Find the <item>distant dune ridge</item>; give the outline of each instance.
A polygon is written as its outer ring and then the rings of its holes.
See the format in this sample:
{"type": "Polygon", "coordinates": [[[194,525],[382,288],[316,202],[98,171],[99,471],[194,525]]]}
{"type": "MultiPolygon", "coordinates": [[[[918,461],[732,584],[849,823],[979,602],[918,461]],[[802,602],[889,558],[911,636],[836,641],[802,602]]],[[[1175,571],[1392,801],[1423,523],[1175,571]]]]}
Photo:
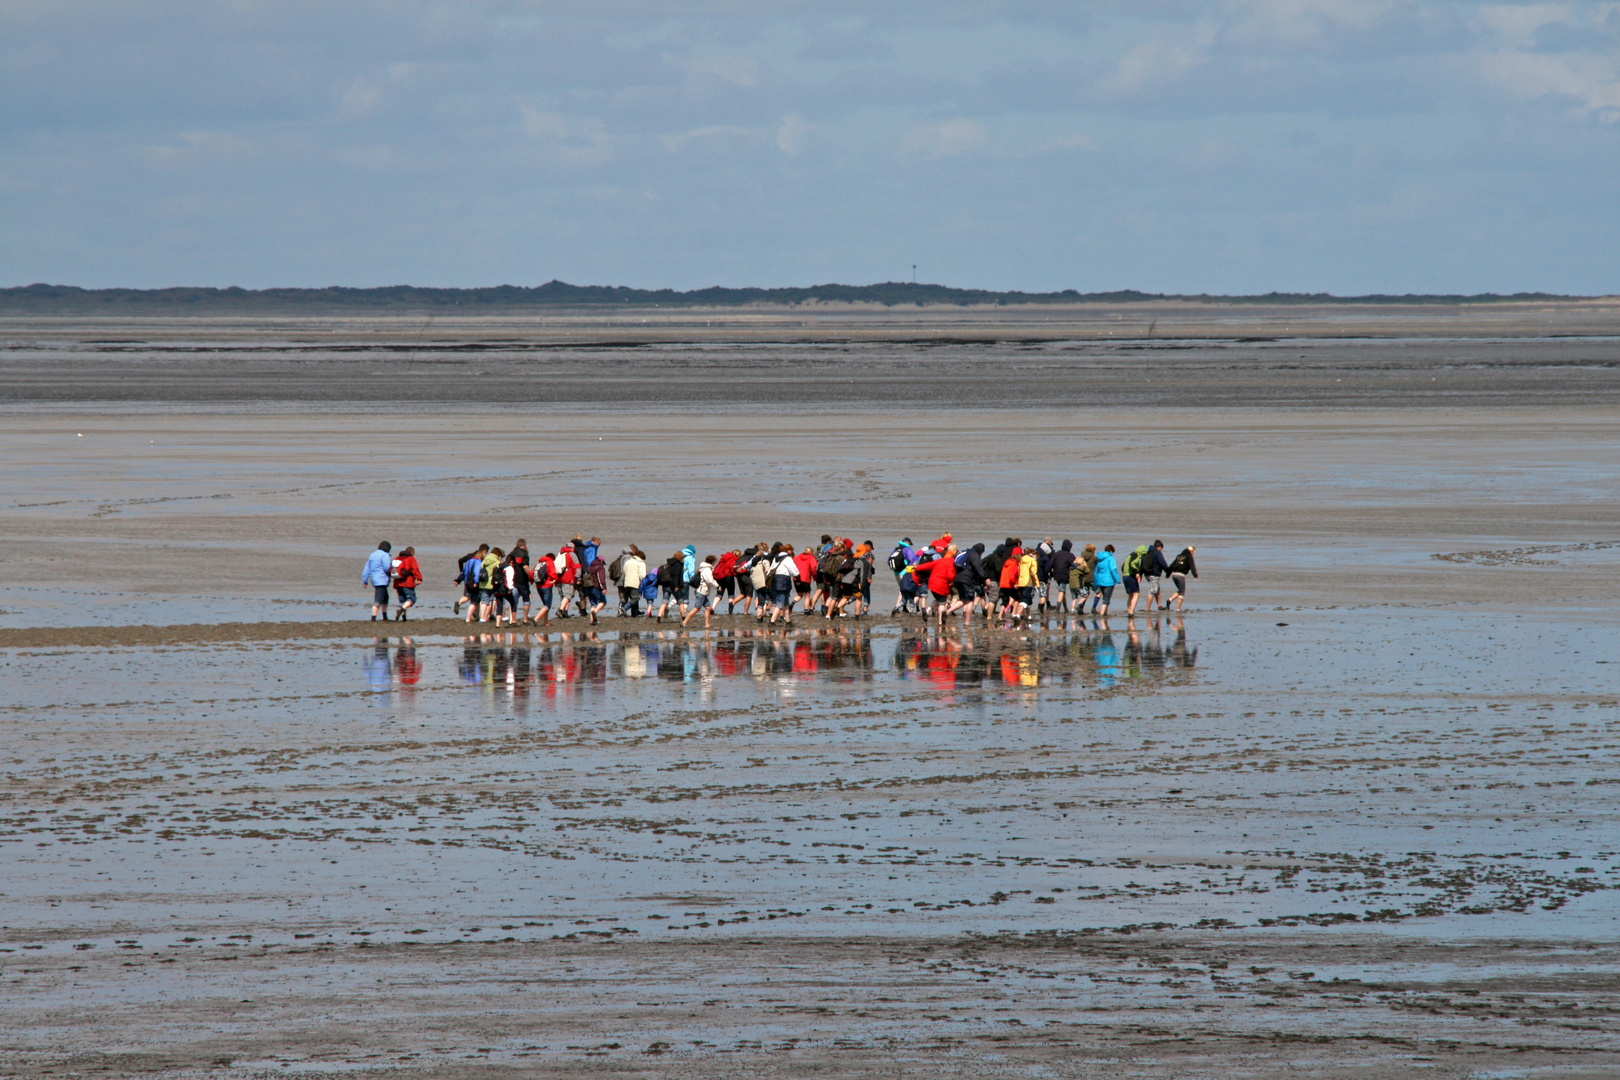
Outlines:
{"type": "Polygon", "coordinates": [[[75,286],[38,284],[0,289],[0,314],[87,314],[113,312],[136,314],[261,313],[334,309],[355,312],[425,310],[506,311],[527,309],[632,306],[695,307],[793,306],[823,304],[938,306],[1115,304],[1166,301],[1240,305],[1421,304],[1485,304],[1520,301],[1579,300],[1595,298],[1545,293],[1450,295],[1429,294],[1340,296],[1323,293],[1281,293],[1235,296],[1148,293],[1132,289],[1084,293],[1072,289],[1055,292],[996,291],[904,282],[888,282],[861,286],[836,284],[778,288],[637,289],[620,286],[579,286],[554,280],[535,287],[505,285],[479,288],[438,288],[414,286],[241,289],[201,287],[83,289],[75,286]]]}

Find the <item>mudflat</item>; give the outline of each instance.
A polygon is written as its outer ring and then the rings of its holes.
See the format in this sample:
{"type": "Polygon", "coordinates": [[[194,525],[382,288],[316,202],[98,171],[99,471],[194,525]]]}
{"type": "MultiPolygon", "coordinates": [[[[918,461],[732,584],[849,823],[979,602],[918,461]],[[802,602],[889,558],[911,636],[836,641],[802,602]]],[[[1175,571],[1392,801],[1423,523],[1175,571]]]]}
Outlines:
{"type": "Polygon", "coordinates": [[[631,313],[607,321],[6,322],[0,329],[0,691],[0,844],[9,868],[0,895],[0,1071],[15,1074],[798,1076],[986,1075],[1609,1076],[1620,1066],[1620,958],[1615,955],[1620,627],[1613,610],[1620,557],[1620,348],[1601,304],[1534,314],[1399,312],[1376,319],[1275,311],[1224,338],[1209,311],[1150,313],[1131,340],[1105,340],[1137,310],[1037,328],[1020,313],[838,313],[832,329],[631,313]],[[452,561],[482,540],[546,551],[577,532],[662,555],[689,541],[705,552],[757,540],[932,538],[947,528],[961,538],[1198,545],[1186,613],[937,629],[888,611],[894,588],[880,573],[877,617],[771,628],[723,615],[708,634],[625,617],[507,631],[450,620],[452,561]],[[412,623],[368,623],[359,564],[382,537],[416,547],[429,576],[412,623]]]}

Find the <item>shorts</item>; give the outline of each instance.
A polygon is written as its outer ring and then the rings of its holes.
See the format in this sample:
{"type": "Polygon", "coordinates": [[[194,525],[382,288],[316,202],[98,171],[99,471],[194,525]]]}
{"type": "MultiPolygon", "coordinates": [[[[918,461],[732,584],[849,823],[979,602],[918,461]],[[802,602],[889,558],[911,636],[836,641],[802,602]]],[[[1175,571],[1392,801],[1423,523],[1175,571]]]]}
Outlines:
{"type": "Polygon", "coordinates": [[[1106,606],[1111,602],[1115,587],[1111,585],[1110,586],[1096,587],[1095,592],[1101,606],[1106,606]]]}
{"type": "Polygon", "coordinates": [[[686,605],[689,595],[689,588],[683,585],[678,587],[661,587],[660,592],[665,603],[672,601],[682,605],[686,605]]]}
{"type": "Polygon", "coordinates": [[[737,591],[738,579],[735,575],[717,579],[718,591],[718,596],[735,596],[737,591]]]}
{"type": "Polygon", "coordinates": [[[936,604],[943,604],[947,602],[949,598],[949,593],[941,593],[930,590],[930,594],[933,598],[936,604]]]}
{"type": "Polygon", "coordinates": [[[605,594],[602,590],[594,586],[584,586],[582,594],[585,602],[591,606],[605,604],[606,600],[605,594]]]}
{"type": "Polygon", "coordinates": [[[554,601],[554,587],[546,586],[535,589],[540,608],[547,610],[552,608],[554,601]]]}
{"type": "Polygon", "coordinates": [[[699,591],[693,594],[691,607],[693,611],[714,607],[718,599],[718,595],[712,595],[699,591]]]}
{"type": "Polygon", "coordinates": [[[1161,588],[1161,579],[1156,577],[1143,579],[1143,590],[1153,597],[1156,598],[1160,596],[1161,588]]]}
{"type": "Polygon", "coordinates": [[[1017,595],[1019,602],[1027,606],[1033,604],[1034,601],[1035,585],[1026,585],[1018,588],[1017,595]]]}
{"type": "Polygon", "coordinates": [[[1127,595],[1135,596],[1140,590],[1140,584],[1137,575],[1127,575],[1123,577],[1122,582],[1127,595]]]}
{"type": "Polygon", "coordinates": [[[984,587],[984,596],[993,604],[999,603],[1000,597],[1000,590],[999,583],[995,581],[987,581],[984,587]]]}
{"type": "Polygon", "coordinates": [[[751,577],[746,575],[738,575],[733,578],[727,580],[734,580],[741,595],[745,597],[749,597],[753,595],[755,591],[755,587],[751,577]]]}
{"type": "Polygon", "coordinates": [[[810,594],[811,590],[811,583],[805,582],[801,580],[794,580],[794,588],[799,596],[805,596],[810,594]]]}
{"type": "Polygon", "coordinates": [[[852,598],[860,593],[860,586],[854,582],[837,582],[831,587],[837,597],[841,599],[852,598]]]}
{"type": "Polygon", "coordinates": [[[387,606],[390,600],[389,587],[385,585],[373,586],[374,590],[374,604],[383,606],[387,606]]]}
{"type": "Polygon", "coordinates": [[[530,605],[531,595],[531,586],[529,580],[520,580],[516,581],[513,590],[514,602],[521,603],[526,606],[530,605]]]}
{"type": "Polygon", "coordinates": [[[400,605],[407,603],[415,604],[417,598],[415,587],[404,587],[400,586],[395,588],[395,592],[400,605]]]}
{"type": "Polygon", "coordinates": [[[978,587],[964,582],[955,582],[953,585],[953,590],[960,599],[965,603],[969,603],[976,599],[978,591],[978,587]]]}
{"type": "Polygon", "coordinates": [[[1171,577],[1176,593],[1185,595],[1187,587],[1187,575],[1180,573],[1172,573],[1171,577]]]}

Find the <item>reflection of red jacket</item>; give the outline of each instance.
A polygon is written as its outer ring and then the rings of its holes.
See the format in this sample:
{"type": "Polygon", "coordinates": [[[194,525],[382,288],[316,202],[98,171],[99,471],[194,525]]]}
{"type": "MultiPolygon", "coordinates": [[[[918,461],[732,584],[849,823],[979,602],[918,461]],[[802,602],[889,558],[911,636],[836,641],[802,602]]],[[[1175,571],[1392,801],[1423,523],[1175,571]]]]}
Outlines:
{"type": "Polygon", "coordinates": [[[417,559],[413,556],[405,556],[400,559],[394,582],[397,587],[406,588],[414,588],[424,580],[417,559]]]}
{"type": "Polygon", "coordinates": [[[941,557],[917,564],[914,569],[914,576],[920,577],[925,571],[929,575],[927,584],[930,591],[936,594],[945,594],[955,577],[954,557],[941,557]]]}

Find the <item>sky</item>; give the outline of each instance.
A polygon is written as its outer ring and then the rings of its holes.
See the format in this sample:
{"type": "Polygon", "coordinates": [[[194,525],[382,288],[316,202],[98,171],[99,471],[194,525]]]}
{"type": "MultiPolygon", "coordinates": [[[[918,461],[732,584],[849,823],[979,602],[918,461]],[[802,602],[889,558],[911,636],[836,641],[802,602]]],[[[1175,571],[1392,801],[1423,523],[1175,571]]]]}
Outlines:
{"type": "Polygon", "coordinates": [[[1334,0],[845,3],[396,0],[0,0],[0,286],[45,282],[89,287],[578,284],[688,288],[911,280],[990,289],[1244,293],[1620,292],[1620,3],[1473,3],[1334,0]]]}

